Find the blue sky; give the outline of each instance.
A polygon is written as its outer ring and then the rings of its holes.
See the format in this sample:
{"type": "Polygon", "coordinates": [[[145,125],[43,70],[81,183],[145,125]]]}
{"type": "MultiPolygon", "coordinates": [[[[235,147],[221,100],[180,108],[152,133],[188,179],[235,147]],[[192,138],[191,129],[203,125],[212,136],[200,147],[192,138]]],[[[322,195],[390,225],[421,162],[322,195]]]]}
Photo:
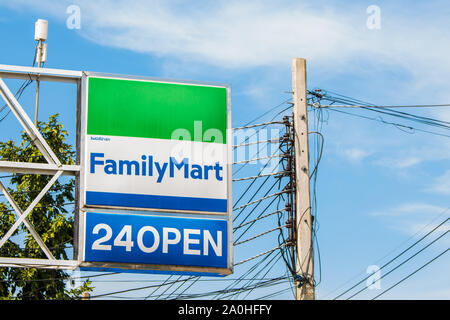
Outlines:
{"type": "MultiPolygon", "coordinates": [[[[0,34],[3,44],[0,53],[0,64],[31,65],[34,52],[34,22],[39,18],[49,20],[48,59],[45,67],[227,83],[232,85],[233,127],[238,127],[290,97],[287,91],[291,90],[291,59],[295,57],[307,58],[308,89],[321,88],[380,105],[450,103],[449,84],[446,80],[450,71],[450,30],[448,23],[450,7],[446,1],[281,1],[277,2],[263,1],[198,1],[193,4],[183,1],[54,1],[0,1],[0,34]],[[381,29],[367,29],[367,8],[371,5],[380,6],[381,29]],[[81,15],[80,29],[69,29],[66,24],[69,15],[65,12],[71,4],[79,5],[81,15]]],[[[368,265],[383,264],[378,260],[390,253],[384,262],[406,247],[445,217],[442,212],[449,207],[450,183],[450,138],[418,132],[406,133],[393,126],[329,111],[322,127],[325,143],[317,183],[319,238],[322,273],[321,283],[317,288],[317,298],[332,298],[346,287],[332,291],[359,274],[349,285],[364,277],[368,265]]],[[[389,299],[450,298],[449,255],[443,257],[384,296],[389,299]]],[[[45,84],[42,88],[40,119],[46,119],[51,114],[59,111],[69,132],[74,132],[75,100],[74,88],[70,85],[45,84]]],[[[387,288],[449,246],[450,241],[447,237],[382,281],[382,289],[387,288]]],[[[409,109],[405,111],[450,122],[450,108],[409,109]]],[[[11,114],[0,126],[1,139],[16,138],[20,129],[11,114]]],[[[29,113],[33,115],[34,88],[30,87],[21,100],[29,113]]],[[[111,290],[112,283],[97,282],[98,292],[111,290]]],[[[269,240],[262,244],[261,251],[277,246],[269,240]]],[[[367,290],[359,298],[369,298],[380,292],[367,290]]],[[[113,288],[132,287],[135,283],[120,283],[113,288]]],[[[237,251],[239,258],[249,256],[249,251],[237,251]]],[[[292,298],[289,292],[277,298],[292,298]]],[[[10,81],[11,87],[17,87],[19,82],[10,81]]]]}

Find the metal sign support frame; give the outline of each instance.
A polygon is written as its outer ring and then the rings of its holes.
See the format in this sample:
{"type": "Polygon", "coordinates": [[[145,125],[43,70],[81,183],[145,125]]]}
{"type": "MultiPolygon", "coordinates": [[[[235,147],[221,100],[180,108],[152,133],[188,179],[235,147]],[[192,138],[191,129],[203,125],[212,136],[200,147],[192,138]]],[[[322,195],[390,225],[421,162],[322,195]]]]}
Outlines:
{"type": "MultiPolygon", "coordinates": [[[[69,175],[78,178],[80,170],[78,157],[75,165],[63,165],[40,133],[35,125],[17,100],[6,85],[2,78],[7,78],[44,81],[65,82],[73,83],[77,84],[77,91],[80,91],[82,72],[78,71],[5,65],[0,65],[0,95],[6,103],[35,145],[46,159],[47,163],[35,163],[8,161],[0,161],[0,172],[18,173],[27,174],[38,174],[51,175],[52,177],[44,188],[27,208],[23,211],[15,202],[3,183],[0,180],[0,189],[18,217],[15,222],[5,235],[0,240],[0,248],[4,245],[22,223],[24,223],[27,229],[38,244],[48,259],[4,257],[0,257],[0,267],[33,267],[53,269],[76,269],[81,262],[77,260],[60,260],[55,258],[27,218],[30,213],[61,175],[69,175]]],[[[77,101],[77,108],[79,105],[79,101],[77,101]]],[[[79,120],[77,118],[77,128],[79,120]]]]}

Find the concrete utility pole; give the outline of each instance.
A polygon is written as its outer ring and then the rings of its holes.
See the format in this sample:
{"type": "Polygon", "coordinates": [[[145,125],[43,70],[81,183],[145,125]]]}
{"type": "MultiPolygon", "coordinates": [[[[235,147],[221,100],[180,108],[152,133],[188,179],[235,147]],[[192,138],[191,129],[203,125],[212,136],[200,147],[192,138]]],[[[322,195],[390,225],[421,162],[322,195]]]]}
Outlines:
{"type": "Polygon", "coordinates": [[[296,249],[297,253],[296,266],[297,275],[301,277],[296,280],[296,300],[315,300],[313,257],[312,236],[312,222],[310,198],[309,153],[308,136],[307,98],[306,75],[306,60],[301,58],[294,58],[292,62],[293,115],[294,128],[295,168],[296,190],[295,196],[296,228],[296,249]]]}

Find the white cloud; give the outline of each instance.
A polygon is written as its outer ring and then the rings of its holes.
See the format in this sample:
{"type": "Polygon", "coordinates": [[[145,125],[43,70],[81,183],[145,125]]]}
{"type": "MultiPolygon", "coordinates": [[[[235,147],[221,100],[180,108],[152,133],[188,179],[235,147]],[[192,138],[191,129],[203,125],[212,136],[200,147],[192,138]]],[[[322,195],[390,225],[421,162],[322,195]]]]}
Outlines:
{"type": "Polygon", "coordinates": [[[375,216],[387,216],[391,217],[398,216],[404,216],[421,215],[419,216],[435,214],[444,212],[447,209],[442,207],[425,203],[405,203],[395,207],[387,209],[383,211],[376,211],[369,214],[375,216]]]}
{"type": "Polygon", "coordinates": [[[243,2],[239,1],[220,1],[214,6],[189,10],[188,15],[184,9],[189,6],[176,1],[115,1],[114,5],[104,1],[79,1],[83,16],[83,27],[80,34],[100,44],[141,52],[174,57],[178,59],[206,63],[225,68],[249,68],[253,67],[289,65],[292,58],[298,56],[308,58],[311,64],[323,72],[339,73],[343,71],[378,72],[382,69],[403,68],[413,77],[415,88],[423,88],[442,81],[442,77],[450,72],[450,61],[446,58],[450,52],[450,31],[442,26],[447,24],[447,17],[438,17],[418,23],[410,16],[394,15],[399,7],[382,5],[383,29],[375,31],[366,29],[366,7],[350,6],[334,9],[326,5],[311,6],[302,2],[288,5],[264,1],[243,2]],[[366,71],[364,67],[355,63],[355,59],[375,63],[374,69],[366,71]]]}
{"type": "Polygon", "coordinates": [[[371,152],[358,148],[348,148],[350,149],[346,149],[342,150],[342,153],[345,158],[352,162],[359,162],[371,154],[371,152]]]}
{"type": "MultiPolygon", "coordinates": [[[[374,154],[378,157],[372,157],[373,161],[371,163],[378,166],[391,169],[400,174],[407,172],[407,170],[417,168],[422,165],[432,163],[438,168],[450,160],[450,139],[424,134],[418,134],[413,136],[400,134],[394,135],[379,136],[379,139],[372,138],[374,154]]],[[[446,184],[442,180],[438,183],[446,184]]]]}
{"type": "MultiPolygon", "coordinates": [[[[450,62],[444,52],[450,52],[450,32],[446,27],[447,16],[436,15],[424,18],[419,24],[411,15],[400,14],[398,9],[406,9],[401,5],[385,4],[381,6],[382,14],[382,29],[377,31],[366,29],[366,7],[362,5],[338,6],[329,1],[319,1],[315,4],[262,1],[245,2],[236,0],[209,2],[200,1],[197,5],[180,1],[92,1],[82,0],[76,1],[20,0],[13,3],[0,0],[0,4],[20,8],[26,7],[46,12],[62,20],[66,19],[65,6],[75,3],[81,7],[82,27],[80,34],[99,44],[123,48],[139,52],[173,56],[182,59],[188,58],[225,67],[247,67],[286,64],[295,56],[307,57],[325,69],[359,68],[354,58],[361,57],[389,66],[397,64],[409,69],[421,79],[435,78],[440,80],[444,70],[450,70],[450,62]],[[439,64],[439,68],[424,68],[439,64]]],[[[434,8],[439,14],[439,2],[434,1],[426,8],[434,8]]]]}
{"type": "Polygon", "coordinates": [[[388,167],[394,169],[405,169],[421,163],[423,161],[419,158],[417,157],[395,158],[391,158],[385,157],[374,161],[374,164],[381,166],[388,167]]]}
{"type": "Polygon", "coordinates": [[[450,195],[450,170],[447,170],[443,175],[438,177],[434,179],[433,183],[430,187],[426,189],[426,191],[431,192],[433,192],[445,195],[450,195]]]}
{"type": "MultiPolygon", "coordinates": [[[[399,231],[410,236],[418,238],[424,235],[428,232],[432,230],[444,220],[450,213],[450,207],[443,207],[426,203],[404,203],[397,206],[376,211],[370,212],[369,215],[386,222],[389,228],[399,231]]],[[[435,233],[440,234],[450,229],[450,226],[446,225],[442,225],[435,233]]]]}
{"type": "MultiPolygon", "coordinates": [[[[187,59],[210,64],[234,68],[277,65],[290,62],[291,58],[295,56],[313,57],[325,60],[331,50],[335,50],[340,43],[348,41],[356,33],[348,16],[340,16],[336,13],[313,9],[303,4],[287,6],[260,1],[250,3],[238,1],[221,1],[211,8],[192,10],[187,15],[183,8],[188,4],[180,5],[175,2],[117,1],[112,5],[106,5],[105,1],[79,1],[85,21],[81,34],[98,43],[145,53],[173,56],[183,60],[187,59]]],[[[346,48],[340,55],[348,55],[351,48],[346,48]]]]}

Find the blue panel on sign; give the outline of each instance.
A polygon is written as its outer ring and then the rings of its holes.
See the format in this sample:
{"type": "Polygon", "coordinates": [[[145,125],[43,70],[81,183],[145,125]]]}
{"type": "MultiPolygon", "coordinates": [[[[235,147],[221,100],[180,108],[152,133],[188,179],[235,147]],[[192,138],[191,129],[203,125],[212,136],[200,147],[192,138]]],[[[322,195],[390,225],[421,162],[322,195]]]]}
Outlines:
{"type": "Polygon", "coordinates": [[[227,268],[228,252],[227,246],[228,242],[227,221],[223,220],[166,217],[130,214],[111,214],[92,212],[87,212],[85,223],[85,262],[106,262],[190,266],[227,268]]]}
{"type": "Polygon", "coordinates": [[[227,212],[227,199],[220,199],[189,197],[161,196],[155,195],[146,195],[123,193],[100,192],[86,191],[86,205],[109,206],[129,207],[140,208],[146,208],[176,210],[203,211],[206,212],[227,212]]]}

